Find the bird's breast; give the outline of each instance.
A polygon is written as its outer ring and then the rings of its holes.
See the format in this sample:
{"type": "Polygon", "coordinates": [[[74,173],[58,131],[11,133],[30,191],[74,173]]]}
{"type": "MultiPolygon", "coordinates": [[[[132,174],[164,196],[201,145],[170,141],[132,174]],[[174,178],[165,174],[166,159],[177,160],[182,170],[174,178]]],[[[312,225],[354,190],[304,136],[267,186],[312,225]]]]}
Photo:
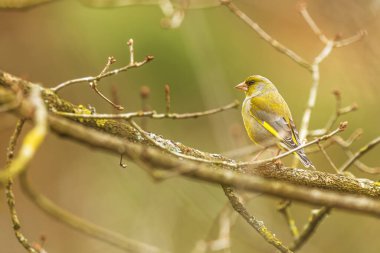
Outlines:
{"type": "Polygon", "coordinates": [[[248,135],[253,142],[260,145],[264,145],[269,143],[273,141],[275,141],[275,137],[258,122],[251,114],[252,105],[251,104],[251,98],[246,98],[243,103],[242,108],[242,116],[244,124],[246,130],[248,135]]]}

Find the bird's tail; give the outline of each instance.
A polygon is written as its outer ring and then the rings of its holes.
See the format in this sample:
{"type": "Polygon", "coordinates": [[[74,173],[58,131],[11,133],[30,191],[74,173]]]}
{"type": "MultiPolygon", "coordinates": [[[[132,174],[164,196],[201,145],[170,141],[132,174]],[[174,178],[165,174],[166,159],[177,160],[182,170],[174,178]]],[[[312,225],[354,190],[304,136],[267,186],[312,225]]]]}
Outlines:
{"type": "Polygon", "coordinates": [[[303,150],[302,149],[297,151],[296,150],[296,154],[299,159],[303,165],[307,168],[312,167],[314,169],[315,169],[314,165],[312,163],[307,157],[303,150]]]}

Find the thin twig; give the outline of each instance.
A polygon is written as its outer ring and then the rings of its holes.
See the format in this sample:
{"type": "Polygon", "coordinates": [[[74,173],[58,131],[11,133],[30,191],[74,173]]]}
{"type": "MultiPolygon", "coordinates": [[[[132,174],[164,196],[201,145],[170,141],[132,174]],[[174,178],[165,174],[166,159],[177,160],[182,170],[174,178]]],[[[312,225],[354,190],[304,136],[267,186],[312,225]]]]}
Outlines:
{"type": "Polygon", "coordinates": [[[347,122],[342,122],[339,127],[330,133],[321,137],[317,138],[312,141],[303,144],[298,146],[298,147],[283,153],[274,157],[262,160],[250,162],[247,162],[239,163],[240,166],[249,165],[259,165],[273,162],[277,160],[285,157],[299,150],[314,144],[328,139],[332,137],[338,133],[343,131],[345,130],[347,126],[347,122]]]}
{"type": "Polygon", "coordinates": [[[81,83],[87,83],[91,82],[98,81],[106,77],[112,76],[117,74],[121,72],[127,71],[128,69],[135,68],[139,67],[149,62],[155,58],[152,56],[146,56],[144,60],[139,62],[134,62],[133,64],[129,64],[123,67],[105,72],[105,73],[95,76],[91,76],[80,78],[70,80],[62,83],[52,88],[50,88],[52,91],[57,92],[63,88],[74,84],[81,83]]]}
{"type": "MultiPolygon", "coordinates": [[[[312,18],[309,13],[306,7],[308,7],[307,6],[306,2],[302,1],[298,4],[298,5],[300,13],[313,32],[316,34],[322,43],[327,44],[331,41],[321,30],[312,18]]],[[[343,39],[335,39],[334,42],[334,47],[340,47],[347,46],[358,41],[364,37],[367,33],[365,30],[361,30],[356,34],[350,37],[343,39]]]]}
{"type": "Polygon", "coordinates": [[[102,93],[97,87],[97,81],[91,81],[93,82],[89,82],[89,86],[102,98],[107,102],[110,104],[116,109],[122,111],[120,110],[124,110],[124,107],[120,105],[116,104],[113,102],[102,93]]]}
{"type": "Polygon", "coordinates": [[[356,111],[358,108],[358,106],[355,102],[351,105],[344,107],[341,106],[341,95],[340,91],[336,90],[332,91],[336,101],[336,104],[335,111],[333,114],[327,122],[324,128],[311,131],[307,132],[309,136],[318,136],[323,135],[330,131],[340,116],[344,115],[350,112],[356,111]]]}
{"type": "Polygon", "coordinates": [[[148,117],[154,119],[183,119],[196,118],[210,115],[225,111],[231,109],[239,107],[239,101],[235,101],[222,107],[217,108],[199,112],[187,113],[158,113],[155,111],[143,111],[126,113],[114,114],[86,114],[70,113],[66,112],[52,111],[56,114],[63,116],[72,118],[95,119],[130,119],[138,117],[148,117]]]}
{"type": "Polygon", "coordinates": [[[277,50],[286,55],[301,66],[305,68],[310,71],[312,71],[312,67],[309,63],[296,53],[285,46],[273,38],[267,33],[255,22],[250,18],[243,12],[234,4],[229,0],[220,0],[221,4],[225,5],[228,9],[243,21],[250,27],[263,39],[271,45],[277,50]]]}
{"type": "Polygon", "coordinates": [[[306,5],[306,3],[302,1],[298,4],[298,8],[301,14],[306,22],[314,33],[317,35],[321,42],[322,42],[325,44],[326,44],[330,41],[329,40],[320,29],[318,26],[314,21],[307,10],[306,5]]]}
{"type": "Polygon", "coordinates": [[[260,221],[255,217],[250,214],[243,203],[240,198],[231,187],[227,186],[223,186],[223,189],[231,204],[235,211],[239,213],[247,222],[250,225],[270,244],[277,248],[281,252],[291,253],[292,251],[287,248],[271,231],[269,231],[262,221],[260,221]]]}
{"type": "Polygon", "coordinates": [[[366,145],[363,147],[355,154],[349,159],[339,168],[339,172],[341,173],[348,169],[355,161],[359,159],[365,154],[375,147],[376,145],[380,143],[380,136],[378,137],[377,137],[371,141],[366,145]]]}
{"type": "Polygon", "coordinates": [[[316,230],[318,226],[327,216],[330,212],[332,208],[328,207],[323,207],[319,209],[312,210],[309,218],[307,222],[299,236],[293,242],[289,248],[293,251],[296,251],[302,247],[316,230]]]}
{"type": "Polygon", "coordinates": [[[323,154],[330,164],[333,169],[337,172],[339,172],[338,169],[334,163],[331,158],[326,151],[323,146],[319,143],[318,142],[318,146],[323,154]]]}
{"type": "Polygon", "coordinates": [[[166,114],[169,114],[170,113],[171,101],[170,92],[170,88],[169,84],[166,84],[164,88],[165,92],[165,96],[166,108],[166,114]]]}
{"type": "Polygon", "coordinates": [[[213,223],[210,227],[209,231],[205,238],[206,239],[199,240],[195,245],[191,253],[205,253],[209,251],[222,251],[222,249],[224,253],[231,253],[231,248],[230,236],[231,228],[234,224],[236,220],[237,216],[237,212],[232,209],[230,204],[231,203],[227,202],[220,211],[216,218],[214,219],[213,223]],[[218,230],[218,235],[216,239],[212,238],[212,233],[217,226],[218,230]]]}
{"type": "Polygon", "coordinates": [[[299,231],[297,226],[295,220],[291,214],[290,209],[291,208],[289,208],[292,203],[292,202],[286,199],[283,199],[279,204],[277,208],[278,211],[282,214],[286,221],[288,225],[290,231],[293,237],[296,238],[299,236],[299,231]]]}

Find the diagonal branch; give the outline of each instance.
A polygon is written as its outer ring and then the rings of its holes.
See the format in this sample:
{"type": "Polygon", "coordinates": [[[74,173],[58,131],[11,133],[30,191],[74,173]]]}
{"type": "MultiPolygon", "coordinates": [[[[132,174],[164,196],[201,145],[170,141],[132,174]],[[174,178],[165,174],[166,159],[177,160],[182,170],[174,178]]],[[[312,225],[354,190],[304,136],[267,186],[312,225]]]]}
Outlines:
{"type": "Polygon", "coordinates": [[[227,186],[222,186],[226,196],[227,196],[232,206],[235,210],[237,212],[246,220],[248,224],[252,227],[270,244],[277,248],[280,252],[291,253],[292,251],[287,248],[269,229],[265,226],[263,222],[259,220],[255,217],[250,214],[246,208],[243,202],[240,198],[232,188],[227,186]]]}
{"type": "Polygon", "coordinates": [[[273,38],[255,22],[243,12],[234,4],[233,4],[231,0],[220,0],[221,4],[225,5],[228,9],[238,17],[244,22],[252,29],[263,39],[267,42],[277,50],[286,55],[298,64],[303,67],[312,72],[312,68],[310,64],[300,56],[296,53],[285,46],[273,38]]]}
{"type": "Polygon", "coordinates": [[[167,253],[167,251],[161,250],[153,246],[149,245],[127,238],[120,234],[109,230],[89,222],[78,217],[61,208],[33,188],[27,179],[26,172],[20,175],[20,181],[22,189],[26,196],[43,211],[48,215],[67,225],[72,228],[89,236],[100,240],[123,250],[126,252],[135,253],[167,253]]]}

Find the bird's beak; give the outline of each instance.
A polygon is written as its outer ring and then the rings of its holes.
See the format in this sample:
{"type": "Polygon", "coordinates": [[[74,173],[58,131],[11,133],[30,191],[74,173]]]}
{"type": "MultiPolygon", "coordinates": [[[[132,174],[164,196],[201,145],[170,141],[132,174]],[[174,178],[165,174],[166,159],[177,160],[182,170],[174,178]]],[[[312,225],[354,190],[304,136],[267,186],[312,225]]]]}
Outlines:
{"type": "Polygon", "coordinates": [[[241,83],[235,86],[236,89],[239,89],[244,91],[248,91],[248,87],[246,83],[244,82],[241,83]]]}

